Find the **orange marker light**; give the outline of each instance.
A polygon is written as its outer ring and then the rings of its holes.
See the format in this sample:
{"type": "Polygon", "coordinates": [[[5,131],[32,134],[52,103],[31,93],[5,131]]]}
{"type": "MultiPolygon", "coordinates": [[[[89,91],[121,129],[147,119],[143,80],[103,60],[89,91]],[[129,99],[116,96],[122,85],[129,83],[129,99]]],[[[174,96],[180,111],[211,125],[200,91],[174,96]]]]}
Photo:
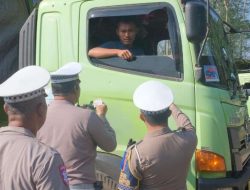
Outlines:
{"type": "Polygon", "coordinates": [[[225,172],[226,170],[225,161],[223,157],[218,154],[209,151],[201,150],[196,150],[195,155],[196,167],[196,171],[201,172],[225,172]]]}

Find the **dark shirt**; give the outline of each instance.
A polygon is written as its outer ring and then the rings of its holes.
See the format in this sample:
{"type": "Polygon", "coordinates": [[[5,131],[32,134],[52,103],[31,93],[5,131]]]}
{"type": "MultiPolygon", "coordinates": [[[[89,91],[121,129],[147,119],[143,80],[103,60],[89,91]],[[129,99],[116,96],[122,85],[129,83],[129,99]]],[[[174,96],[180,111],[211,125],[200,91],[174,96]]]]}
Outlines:
{"type": "Polygon", "coordinates": [[[111,42],[107,42],[101,45],[100,47],[104,48],[113,49],[123,49],[123,50],[127,49],[134,55],[144,55],[144,53],[143,49],[135,46],[131,48],[126,47],[126,46],[119,41],[109,41],[111,42]]]}

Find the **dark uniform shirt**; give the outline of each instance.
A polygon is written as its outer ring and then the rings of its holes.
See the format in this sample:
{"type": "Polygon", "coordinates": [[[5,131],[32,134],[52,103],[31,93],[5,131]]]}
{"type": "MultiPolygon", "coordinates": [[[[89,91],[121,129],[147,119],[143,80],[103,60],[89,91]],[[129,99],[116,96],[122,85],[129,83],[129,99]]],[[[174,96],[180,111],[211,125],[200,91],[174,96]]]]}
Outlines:
{"type": "MultiPolygon", "coordinates": [[[[189,165],[197,143],[197,138],[194,130],[191,123],[185,114],[180,111],[177,107],[173,107],[172,114],[177,124],[180,128],[184,128],[184,130],[172,131],[168,128],[162,128],[146,134],[143,140],[138,143],[130,148],[127,152],[130,152],[130,158],[128,162],[129,170],[136,178],[140,180],[139,189],[148,190],[186,190],[186,181],[189,165]]],[[[122,180],[118,183],[123,183],[124,186],[124,183],[122,180]]]]}
{"type": "Polygon", "coordinates": [[[70,185],[79,184],[91,184],[96,181],[95,172],[95,164],[96,150],[97,146],[106,151],[113,151],[116,146],[116,139],[115,132],[104,118],[99,118],[94,111],[74,106],[70,102],[63,100],[53,100],[48,107],[47,117],[43,127],[38,131],[37,138],[54,148],[61,154],[67,169],[70,185]]]}
{"type": "Polygon", "coordinates": [[[39,142],[35,137],[32,132],[27,129],[19,127],[2,127],[0,130],[0,190],[5,190],[68,190],[68,186],[67,175],[65,167],[61,157],[58,152],[47,146],[39,142]]]}

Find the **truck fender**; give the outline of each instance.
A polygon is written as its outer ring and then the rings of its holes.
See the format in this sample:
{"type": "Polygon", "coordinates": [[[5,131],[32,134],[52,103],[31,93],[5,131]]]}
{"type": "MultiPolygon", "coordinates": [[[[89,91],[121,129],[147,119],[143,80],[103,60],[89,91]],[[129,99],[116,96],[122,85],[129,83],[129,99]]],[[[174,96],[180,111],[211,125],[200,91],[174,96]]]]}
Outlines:
{"type": "Polygon", "coordinates": [[[118,156],[110,153],[101,152],[97,152],[96,161],[96,176],[98,181],[102,181],[103,183],[103,190],[115,190],[118,182],[120,171],[120,167],[121,157],[118,156]]]}

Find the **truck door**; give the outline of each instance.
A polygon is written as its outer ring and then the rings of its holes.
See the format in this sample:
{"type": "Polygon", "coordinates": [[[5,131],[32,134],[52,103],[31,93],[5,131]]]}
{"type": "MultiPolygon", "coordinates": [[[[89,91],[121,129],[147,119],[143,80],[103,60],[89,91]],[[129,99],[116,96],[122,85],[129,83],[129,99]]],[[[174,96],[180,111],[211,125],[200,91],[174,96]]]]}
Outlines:
{"type": "MultiPolygon", "coordinates": [[[[135,108],[132,101],[133,93],[136,87],[147,80],[157,80],[166,84],[173,90],[175,102],[190,118],[194,123],[195,119],[194,100],[195,100],[193,71],[191,55],[185,33],[184,22],[183,17],[181,13],[182,9],[177,2],[170,1],[163,3],[154,3],[150,1],[141,0],[133,1],[133,4],[113,0],[109,1],[88,1],[83,3],[80,10],[79,37],[79,60],[83,65],[84,68],[81,74],[81,90],[80,104],[87,103],[97,98],[101,98],[108,106],[108,112],[107,117],[116,132],[118,144],[116,151],[114,153],[121,156],[125,149],[128,141],[131,138],[137,141],[143,138],[146,129],[143,122],[139,120],[139,110],[135,108]],[[108,41],[119,41],[116,34],[116,26],[118,21],[125,18],[134,20],[137,24],[138,31],[134,45],[143,49],[144,55],[135,55],[133,60],[128,61],[117,57],[96,58],[88,56],[88,52],[91,48],[99,46],[108,41]]],[[[170,124],[171,128],[176,129],[175,124],[171,118],[170,124]]],[[[195,180],[194,173],[192,179],[195,180]]]]}
{"type": "Polygon", "coordinates": [[[216,12],[212,10],[210,12],[210,24],[208,36],[203,50],[201,54],[200,65],[202,69],[202,76],[200,81],[196,86],[197,114],[197,126],[196,130],[200,140],[197,146],[197,151],[203,152],[201,155],[196,157],[197,169],[197,177],[198,175],[197,185],[199,189],[208,189],[238,187],[235,189],[245,189],[248,180],[236,179],[242,182],[238,184],[230,181],[236,181],[234,177],[237,176],[245,176],[244,171],[249,160],[249,155],[250,151],[248,138],[249,132],[248,116],[245,101],[239,87],[239,83],[237,79],[237,74],[234,62],[233,62],[226,34],[224,30],[223,23],[216,12]],[[210,156],[217,154],[224,160],[225,169],[207,167],[209,162],[208,157],[204,153],[209,153],[210,156]],[[200,167],[200,159],[204,164],[204,168],[200,167]]]}

